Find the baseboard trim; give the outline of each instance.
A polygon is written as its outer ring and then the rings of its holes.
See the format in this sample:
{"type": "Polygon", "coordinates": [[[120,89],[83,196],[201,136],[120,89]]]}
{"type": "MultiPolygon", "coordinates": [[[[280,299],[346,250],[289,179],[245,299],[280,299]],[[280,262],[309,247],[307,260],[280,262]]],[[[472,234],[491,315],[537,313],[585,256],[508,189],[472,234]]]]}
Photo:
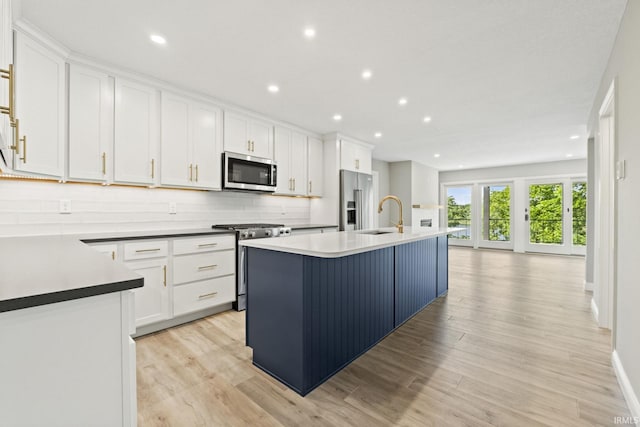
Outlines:
{"type": "Polygon", "coordinates": [[[631,415],[635,419],[640,419],[640,403],[636,394],[625,371],[616,349],[612,354],[612,364],[617,378],[630,411],[631,415]]]}
{"type": "Polygon", "coordinates": [[[587,291],[593,291],[594,288],[594,284],[591,282],[585,281],[584,286],[584,290],[587,291]]]}
{"type": "Polygon", "coordinates": [[[597,323],[599,324],[599,312],[598,308],[594,299],[592,297],[591,302],[591,310],[594,317],[597,323]]]}

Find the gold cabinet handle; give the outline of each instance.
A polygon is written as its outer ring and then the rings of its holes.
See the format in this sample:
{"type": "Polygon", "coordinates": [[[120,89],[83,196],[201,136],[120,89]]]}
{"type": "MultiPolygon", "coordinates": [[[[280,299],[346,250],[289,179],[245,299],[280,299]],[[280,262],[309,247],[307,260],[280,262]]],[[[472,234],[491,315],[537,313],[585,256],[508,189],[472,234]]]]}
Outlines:
{"type": "Polygon", "coordinates": [[[218,243],[208,243],[206,244],[199,244],[198,247],[199,248],[213,247],[218,245],[218,243]]]}
{"type": "Polygon", "coordinates": [[[309,184],[309,193],[312,193],[312,182],[310,179],[309,184]]]}
{"type": "Polygon", "coordinates": [[[251,144],[251,148],[252,146],[251,151],[254,152],[255,152],[255,141],[252,141],[251,144]]]}
{"type": "Polygon", "coordinates": [[[106,154],[107,153],[103,152],[101,158],[102,156],[102,174],[105,175],[106,175],[106,154]]]}
{"type": "Polygon", "coordinates": [[[198,267],[198,271],[212,270],[213,269],[217,268],[218,265],[217,265],[213,264],[215,265],[210,265],[202,266],[198,267]]]}
{"type": "Polygon", "coordinates": [[[151,178],[154,179],[155,179],[155,159],[151,159],[151,178]]]}
{"type": "Polygon", "coordinates": [[[249,151],[250,153],[251,149],[251,142],[249,139],[247,142],[247,151],[249,151]]]}
{"type": "Polygon", "coordinates": [[[198,174],[199,176],[198,170],[198,166],[196,163],[195,170],[195,181],[198,182],[198,174]]]}
{"type": "Polygon", "coordinates": [[[205,294],[198,296],[198,300],[209,298],[215,297],[217,294],[217,292],[213,292],[211,293],[205,294]]]}
{"type": "Polygon", "coordinates": [[[112,260],[115,260],[116,258],[116,253],[117,252],[113,251],[111,253],[112,260]]]}
{"type": "Polygon", "coordinates": [[[15,109],[14,86],[14,71],[13,64],[9,64],[8,69],[0,69],[0,76],[5,79],[8,79],[9,91],[9,95],[8,106],[0,106],[0,112],[9,115],[10,123],[13,123],[15,120],[15,109]]]}
{"type": "Polygon", "coordinates": [[[19,130],[19,119],[17,119],[13,122],[9,124],[15,129],[14,134],[14,143],[10,148],[15,151],[16,155],[20,156],[20,148],[19,141],[20,143],[19,130]]]}
{"type": "Polygon", "coordinates": [[[191,163],[189,166],[189,181],[192,181],[193,170],[193,166],[191,163]]]}
{"type": "Polygon", "coordinates": [[[167,267],[165,264],[163,267],[163,282],[165,288],[167,285],[167,267]]]}
{"type": "Polygon", "coordinates": [[[297,179],[293,178],[293,191],[295,191],[296,187],[296,180],[297,179]]]}
{"type": "Polygon", "coordinates": [[[137,250],[134,252],[138,253],[142,253],[155,252],[162,250],[159,248],[154,248],[152,249],[143,249],[137,250]]]}
{"type": "Polygon", "coordinates": [[[27,162],[27,137],[25,134],[20,140],[23,144],[23,154],[21,159],[24,164],[28,163],[27,162]]]}
{"type": "Polygon", "coordinates": [[[355,162],[355,166],[357,170],[358,168],[358,171],[360,166],[359,161],[359,159],[356,159],[355,162]]]}

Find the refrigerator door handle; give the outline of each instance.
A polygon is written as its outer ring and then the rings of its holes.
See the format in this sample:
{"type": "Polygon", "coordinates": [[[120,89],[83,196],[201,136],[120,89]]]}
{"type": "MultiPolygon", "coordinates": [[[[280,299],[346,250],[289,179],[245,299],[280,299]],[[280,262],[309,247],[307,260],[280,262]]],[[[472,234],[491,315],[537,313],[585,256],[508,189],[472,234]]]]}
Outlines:
{"type": "Polygon", "coordinates": [[[362,193],[363,193],[361,189],[354,189],[354,195],[356,215],[356,223],[354,229],[357,230],[361,230],[363,225],[362,223],[363,219],[362,215],[363,203],[363,198],[362,193]]]}

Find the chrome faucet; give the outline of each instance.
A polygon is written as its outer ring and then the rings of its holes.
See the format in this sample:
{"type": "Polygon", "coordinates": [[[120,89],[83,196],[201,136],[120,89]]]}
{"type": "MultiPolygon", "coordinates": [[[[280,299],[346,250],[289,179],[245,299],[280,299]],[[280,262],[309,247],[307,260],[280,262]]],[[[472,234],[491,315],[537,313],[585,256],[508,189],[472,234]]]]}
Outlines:
{"type": "Polygon", "coordinates": [[[378,213],[381,213],[383,210],[383,203],[387,200],[393,200],[397,202],[399,206],[399,213],[400,217],[399,222],[395,225],[398,229],[398,233],[403,233],[403,208],[401,200],[396,196],[390,195],[388,195],[381,199],[379,203],[378,209],[378,213]]]}

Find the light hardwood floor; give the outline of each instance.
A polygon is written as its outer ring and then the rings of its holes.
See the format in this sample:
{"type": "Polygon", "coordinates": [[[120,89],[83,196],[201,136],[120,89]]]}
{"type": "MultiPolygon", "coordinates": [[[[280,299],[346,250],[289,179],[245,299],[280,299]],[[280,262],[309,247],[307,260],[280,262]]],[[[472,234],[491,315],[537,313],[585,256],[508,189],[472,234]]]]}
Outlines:
{"type": "Polygon", "coordinates": [[[583,292],[584,259],[571,257],[515,254],[510,252],[450,248],[450,289],[448,295],[437,300],[368,352],[303,399],[251,364],[251,350],[244,346],[244,313],[228,312],[137,339],[138,420],[140,426],[425,426],[436,425],[569,426],[614,425],[614,417],[630,415],[610,363],[610,333],[597,327],[590,313],[590,295],[583,292]]]}

